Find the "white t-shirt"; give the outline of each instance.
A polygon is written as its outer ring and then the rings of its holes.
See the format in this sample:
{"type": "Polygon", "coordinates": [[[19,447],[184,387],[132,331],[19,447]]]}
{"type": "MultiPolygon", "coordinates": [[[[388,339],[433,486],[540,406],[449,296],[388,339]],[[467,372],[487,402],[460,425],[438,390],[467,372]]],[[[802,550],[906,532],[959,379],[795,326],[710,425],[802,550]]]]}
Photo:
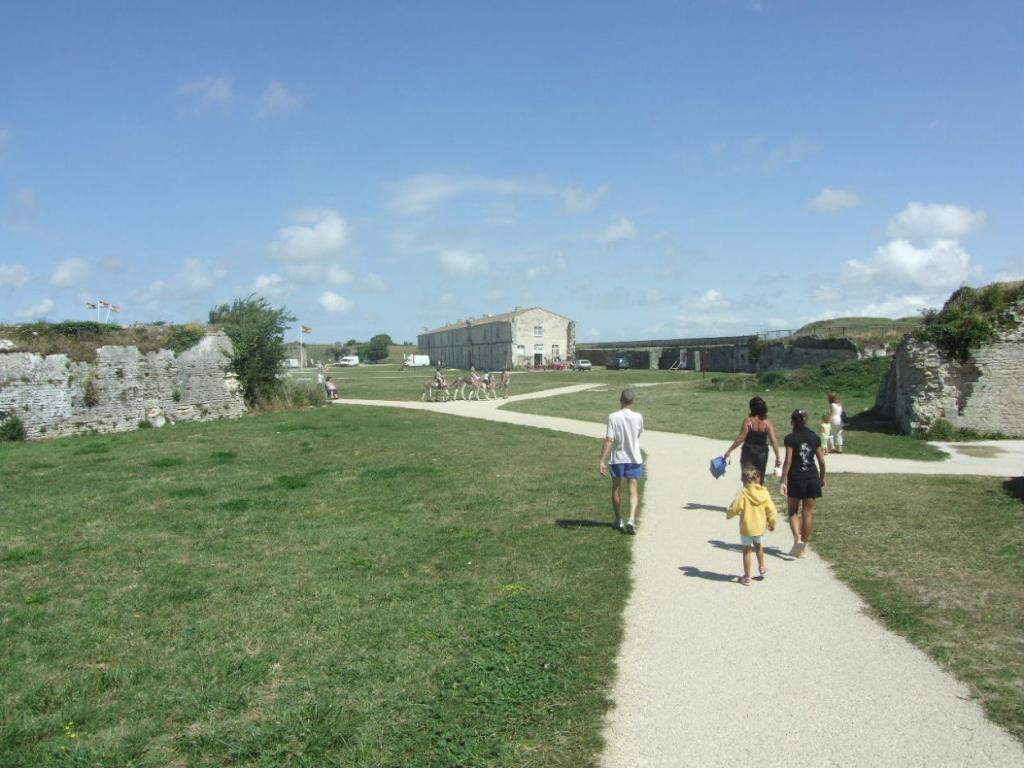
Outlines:
{"type": "Polygon", "coordinates": [[[609,460],[609,464],[620,464],[625,463],[642,464],[643,460],[638,438],[644,429],[643,418],[641,414],[630,409],[624,408],[609,415],[607,422],[606,438],[613,438],[613,445],[609,460]]]}

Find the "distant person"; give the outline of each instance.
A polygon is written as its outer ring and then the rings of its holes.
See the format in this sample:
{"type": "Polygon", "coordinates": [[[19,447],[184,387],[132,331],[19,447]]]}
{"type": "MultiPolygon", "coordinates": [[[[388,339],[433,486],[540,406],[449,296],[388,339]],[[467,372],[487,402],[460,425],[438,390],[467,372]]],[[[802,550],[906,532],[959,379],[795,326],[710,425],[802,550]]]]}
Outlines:
{"type": "Polygon", "coordinates": [[[621,487],[623,479],[627,479],[630,497],[629,516],[624,528],[627,533],[636,534],[636,517],[639,499],[638,481],[643,475],[643,458],[638,440],[644,429],[643,416],[634,410],[635,396],[633,389],[624,389],[620,396],[620,410],[610,414],[607,420],[606,437],[599,462],[599,474],[606,477],[610,470],[612,481],[612,503],[614,514],[613,528],[623,531],[623,521],[621,509],[621,487]]]}
{"type": "Polygon", "coordinates": [[[743,548],[743,565],[744,573],[739,582],[745,586],[749,586],[751,582],[752,552],[756,552],[760,578],[763,579],[767,573],[765,562],[763,537],[766,529],[774,532],[777,519],[777,512],[770,494],[763,484],[762,479],[757,468],[751,465],[744,465],[741,475],[743,487],[734,499],[727,512],[727,520],[739,516],[740,531],[743,548]]]}
{"type": "Polygon", "coordinates": [[[774,426],[767,416],[767,404],[760,396],[755,396],[749,402],[748,416],[742,424],[738,437],[722,456],[727,459],[732,451],[742,443],[740,462],[742,466],[752,465],[759,470],[762,485],[764,482],[768,458],[768,447],[770,443],[775,456],[775,467],[781,466],[780,454],[774,426]]]}
{"type": "Polygon", "coordinates": [[[325,378],[324,373],[322,368],[319,368],[317,374],[317,386],[322,389],[325,389],[325,378]]]}
{"type": "Polygon", "coordinates": [[[808,412],[799,408],[791,414],[792,432],[785,437],[786,456],[783,471],[783,482],[780,488],[782,495],[787,497],[789,524],[795,540],[789,555],[795,557],[805,557],[807,545],[812,533],[816,499],[821,497],[825,482],[826,470],[824,452],[820,439],[807,425],[808,412]]]}
{"type": "Polygon", "coordinates": [[[339,398],[337,387],[333,382],[331,377],[327,377],[324,384],[327,394],[328,399],[332,400],[336,400],[339,398]]]}
{"type": "Polygon", "coordinates": [[[828,397],[830,417],[831,435],[831,442],[828,447],[834,448],[835,453],[843,454],[844,441],[845,411],[842,402],[835,392],[829,392],[828,397]]]}
{"type": "Polygon", "coordinates": [[[509,395],[510,389],[510,373],[508,368],[503,368],[500,379],[499,386],[502,392],[502,397],[506,399],[509,395]]]}
{"type": "Polygon", "coordinates": [[[826,455],[834,449],[834,442],[831,430],[831,416],[827,411],[822,417],[820,428],[820,439],[824,447],[824,451],[826,455]]]}

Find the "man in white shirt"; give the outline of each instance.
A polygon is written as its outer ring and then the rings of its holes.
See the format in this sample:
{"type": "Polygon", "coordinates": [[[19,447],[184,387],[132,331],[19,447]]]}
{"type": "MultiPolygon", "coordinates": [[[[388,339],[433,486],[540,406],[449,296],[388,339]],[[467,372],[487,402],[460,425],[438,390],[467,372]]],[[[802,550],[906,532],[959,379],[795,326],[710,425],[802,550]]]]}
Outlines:
{"type": "Polygon", "coordinates": [[[609,472],[609,457],[612,482],[612,502],[614,513],[613,527],[618,530],[624,529],[621,511],[621,485],[623,477],[629,480],[630,514],[624,530],[631,534],[636,534],[636,516],[639,498],[638,481],[643,475],[643,459],[638,439],[644,428],[642,415],[634,410],[635,395],[632,389],[624,389],[620,396],[621,409],[608,415],[606,436],[599,463],[599,474],[605,477],[609,472]]]}

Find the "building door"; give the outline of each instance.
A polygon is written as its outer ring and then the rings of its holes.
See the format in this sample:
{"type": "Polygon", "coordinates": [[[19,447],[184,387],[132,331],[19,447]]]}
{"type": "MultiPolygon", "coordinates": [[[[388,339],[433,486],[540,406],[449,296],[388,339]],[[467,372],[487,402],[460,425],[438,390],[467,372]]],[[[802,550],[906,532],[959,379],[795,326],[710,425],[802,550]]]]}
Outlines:
{"type": "Polygon", "coordinates": [[[543,365],[543,353],[534,353],[534,365],[539,366],[543,365]]]}

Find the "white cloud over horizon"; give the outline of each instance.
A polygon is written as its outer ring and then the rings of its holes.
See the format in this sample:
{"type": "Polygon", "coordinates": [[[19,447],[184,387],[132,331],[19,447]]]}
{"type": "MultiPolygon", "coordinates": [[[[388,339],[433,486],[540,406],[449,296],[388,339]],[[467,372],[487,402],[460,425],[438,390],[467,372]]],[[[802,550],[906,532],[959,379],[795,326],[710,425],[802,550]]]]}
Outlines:
{"type": "Polygon", "coordinates": [[[86,260],[79,258],[71,258],[61,261],[55,268],[50,279],[51,286],[60,287],[73,287],[81,285],[91,274],[91,266],[86,260]]]}
{"type": "Polygon", "coordinates": [[[28,284],[31,280],[31,272],[28,267],[21,264],[4,263],[0,265],[0,288],[7,287],[21,288],[28,284]]]}
{"type": "Polygon", "coordinates": [[[956,240],[939,240],[926,247],[918,247],[906,240],[894,240],[876,249],[870,261],[847,260],[844,265],[844,276],[850,283],[865,285],[875,289],[881,286],[890,287],[894,285],[927,289],[953,289],[980,273],[980,268],[972,263],[971,257],[956,240]]]}
{"type": "Polygon", "coordinates": [[[635,225],[627,217],[620,217],[612,222],[594,237],[598,242],[606,244],[611,244],[635,238],[637,233],[635,225]]]}
{"type": "Polygon", "coordinates": [[[291,217],[295,224],[279,229],[276,239],[268,245],[268,250],[275,258],[290,262],[304,262],[315,261],[327,256],[339,253],[348,242],[351,234],[351,227],[345,218],[337,211],[330,209],[308,209],[294,212],[291,217]]]}
{"type": "Polygon", "coordinates": [[[486,271],[488,266],[487,258],[479,253],[462,249],[445,249],[438,254],[437,259],[443,271],[451,277],[464,277],[472,274],[486,271]]]}
{"type": "Polygon", "coordinates": [[[836,188],[825,186],[818,195],[807,202],[806,207],[819,213],[833,213],[860,206],[863,202],[860,196],[852,190],[840,188],[836,188]]]}
{"type": "Polygon", "coordinates": [[[288,89],[281,81],[271,80],[267,85],[260,96],[257,111],[257,115],[264,118],[271,117],[297,111],[303,106],[305,97],[288,89]]]}
{"type": "Polygon", "coordinates": [[[558,186],[541,178],[464,176],[441,173],[423,173],[385,185],[389,195],[387,205],[395,213],[405,216],[414,216],[428,213],[443,203],[464,195],[481,194],[496,196],[512,196],[557,198],[561,200],[563,212],[573,216],[593,210],[610,191],[610,185],[603,184],[591,190],[576,185],[558,186]]]}
{"type": "Polygon", "coordinates": [[[46,298],[35,304],[18,309],[15,314],[20,318],[28,320],[36,320],[46,317],[55,308],[55,304],[50,298],[46,298]]]}
{"type": "Polygon", "coordinates": [[[324,291],[320,296],[318,300],[319,305],[326,311],[330,313],[344,313],[350,311],[354,305],[350,300],[332,291],[324,291]]]}
{"type": "Polygon", "coordinates": [[[231,111],[235,98],[231,77],[223,76],[209,76],[179,84],[177,88],[178,95],[189,102],[194,112],[200,114],[214,111],[218,111],[226,115],[231,111]]]}
{"type": "Polygon", "coordinates": [[[907,240],[917,242],[944,240],[958,240],[983,227],[988,222],[988,214],[983,210],[971,210],[960,205],[911,202],[889,222],[888,229],[889,236],[894,240],[907,240]]]}

